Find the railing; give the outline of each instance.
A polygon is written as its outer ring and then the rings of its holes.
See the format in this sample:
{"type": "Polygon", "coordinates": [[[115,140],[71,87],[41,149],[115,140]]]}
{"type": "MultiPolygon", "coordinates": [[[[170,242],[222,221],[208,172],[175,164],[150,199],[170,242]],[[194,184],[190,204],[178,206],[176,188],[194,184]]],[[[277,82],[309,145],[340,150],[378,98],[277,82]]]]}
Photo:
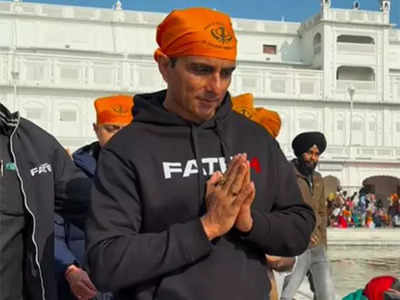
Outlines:
{"type": "Polygon", "coordinates": [[[336,88],[346,90],[351,86],[358,91],[363,90],[375,90],[376,88],[376,82],[374,81],[365,81],[347,80],[337,80],[336,83],[336,88]]]}
{"type": "Polygon", "coordinates": [[[391,28],[389,32],[389,40],[392,42],[399,42],[400,40],[400,30],[398,29],[391,28]]]}
{"type": "MultiPolygon", "coordinates": [[[[121,22],[135,24],[142,24],[157,25],[165,18],[165,13],[137,12],[139,11],[119,10],[105,9],[90,7],[91,8],[68,6],[31,3],[13,3],[0,1],[0,14],[36,15],[42,17],[87,20],[103,22],[121,22]]],[[[232,20],[234,28],[239,31],[271,32],[282,33],[297,35],[297,31],[301,23],[287,22],[280,22],[240,19],[236,18],[232,20]]]]}
{"type": "MultiPolygon", "coordinates": [[[[387,161],[391,161],[391,162],[399,160],[400,162],[400,150],[398,147],[366,146],[356,146],[334,145],[329,145],[325,151],[321,156],[321,161],[350,161],[377,161],[382,162],[387,161]]],[[[281,144],[282,150],[289,159],[294,157],[290,144],[281,144]]]]}
{"type": "MultiPolygon", "coordinates": [[[[67,88],[100,91],[128,91],[145,92],[166,87],[151,56],[145,59],[114,57],[103,58],[99,57],[80,57],[71,55],[39,54],[32,53],[28,54],[15,53],[16,69],[12,69],[13,54],[6,53],[0,55],[0,84],[10,86],[14,83],[12,73],[15,73],[18,87],[67,88]]],[[[323,91],[323,72],[316,70],[291,70],[256,67],[249,67],[240,64],[234,73],[230,91],[235,94],[250,92],[261,98],[321,100],[323,91]]],[[[377,102],[377,83],[372,81],[338,80],[333,93],[338,100],[349,101],[347,90],[351,85],[357,92],[354,100],[362,99],[366,101],[377,102]]],[[[391,91],[390,99],[400,99],[400,76],[390,75],[390,82],[391,91]]]]}
{"type": "Polygon", "coordinates": [[[325,159],[336,160],[340,160],[347,159],[355,161],[393,161],[400,160],[400,152],[398,147],[360,146],[328,146],[326,152],[321,156],[325,159]]]}
{"type": "Polygon", "coordinates": [[[0,14],[13,14],[45,17],[54,18],[76,19],[83,20],[89,20],[103,22],[121,22],[130,23],[151,24],[158,25],[165,16],[165,13],[159,13],[141,12],[125,10],[115,10],[90,7],[91,8],[57,5],[21,2],[8,2],[0,1],[0,14]]]}
{"type": "Polygon", "coordinates": [[[341,55],[341,52],[348,52],[354,55],[355,54],[361,55],[370,54],[372,55],[375,54],[376,48],[374,44],[368,44],[350,43],[338,42],[337,45],[337,50],[341,55]]]}
{"type": "MultiPolygon", "coordinates": [[[[6,63],[8,54],[0,55],[0,83],[12,85],[13,79],[10,73],[15,72],[18,76],[17,86],[58,88],[67,88],[87,90],[128,91],[145,92],[162,88],[166,86],[155,64],[151,58],[141,60],[137,59],[119,58],[79,57],[70,55],[24,54],[15,54],[16,69],[11,71],[6,63]]],[[[250,92],[259,97],[292,98],[321,100],[322,76],[322,71],[296,70],[287,70],[242,67],[239,65],[234,74],[230,90],[234,94],[250,92]]]]}
{"type": "Polygon", "coordinates": [[[300,27],[300,23],[283,22],[265,21],[258,20],[242,19],[233,19],[233,25],[234,29],[238,31],[261,32],[285,33],[288,34],[297,35],[297,31],[300,27]]]}
{"type": "Polygon", "coordinates": [[[334,21],[344,22],[349,23],[360,23],[385,24],[389,24],[389,20],[388,16],[385,16],[382,12],[378,12],[361,10],[336,9],[330,9],[328,12],[328,19],[334,21]]]}

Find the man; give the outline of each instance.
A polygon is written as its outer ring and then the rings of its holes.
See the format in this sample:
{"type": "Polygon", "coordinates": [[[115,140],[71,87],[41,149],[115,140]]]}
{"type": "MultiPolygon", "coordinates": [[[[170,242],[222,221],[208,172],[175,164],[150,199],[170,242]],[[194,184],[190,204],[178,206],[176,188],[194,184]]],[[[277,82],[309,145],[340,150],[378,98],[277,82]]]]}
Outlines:
{"type": "Polygon", "coordinates": [[[356,291],[349,294],[341,300],[391,300],[400,299],[400,281],[396,278],[392,276],[379,276],[373,278],[368,282],[364,288],[356,290],[356,291]]]}
{"type": "MultiPolygon", "coordinates": [[[[85,244],[85,238],[84,233],[81,229],[66,221],[60,216],[56,214],[55,225],[55,253],[56,271],[58,290],[58,300],[91,299],[96,296],[96,299],[110,299],[111,295],[103,293],[98,293],[95,286],[82,266],[86,262],[84,258],[85,244]]],[[[94,142],[79,149],[73,153],[73,159],[76,165],[86,173],[90,179],[94,177],[98,158],[100,150],[118,131],[127,125],[132,121],[133,96],[116,95],[97,99],[94,104],[97,116],[96,121],[93,125],[98,141],[94,142]]]]}
{"type": "Polygon", "coordinates": [[[333,281],[330,274],[329,265],[326,253],[327,240],[326,223],[327,211],[324,194],[324,187],[322,177],[315,169],[319,161],[319,157],[326,150],[326,140],[323,134],[319,132],[305,132],[296,136],[292,143],[292,147],[297,158],[292,161],[295,169],[298,184],[302,193],[304,201],[313,208],[316,219],[316,225],[311,237],[308,249],[297,258],[297,262],[295,268],[291,274],[285,278],[281,300],[286,299],[292,300],[297,290],[307,275],[309,275],[309,280],[312,287],[316,300],[323,300],[336,299],[333,281]]]}
{"type": "MultiPolygon", "coordinates": [[[[250,93],[246,93],[231,98],[233,110],[241,114],[265,128],[274,139],[278,136],[281,126],[281,120],[279,115],[277,112],[258,107],[254,107],[254,96],[250,93]]],[[[267,300],[275,300],[279,299],[282,288],[284,277],[290,273],[295,263],[295,257],[287,257],[273,256],[266,254],[266,261],[269,267],[267,271],[270,283],[270,291],[265,298],[267,300]]]]}
{"type": "Polygon", "coordinates": [[[49,134],[29,121],[20,117],[18,113],[10,113],[4,105],[0,104],[0,277],[0,299],[24,299],[35,300],[56,299],[56,285],[54,279],[54,241],[53,230],[54,210],[63,215],[71,221],[82,226],[81,215],[87,211],[87,205],[90,188],[90,182],[86,177],[73,163],[64,148],[49,134]]]}
{"type": "Polygon", "coordinates": [[[172,11],[157,28],[157,41],[160,47],[154,55],[159,69],[168,86],[167,90],[149,94],[135,95],[134,122],[122,130],[102,150],[98,164],[91,206],[87,227],[88,241],[88,258],[94,281],[101,288],[118,292],[117,299],[209,299],[264,299],[268,282],[266,271],[265,253],[289,256],[297,255],[305,250],[315,221],[312,211],[302,200],[292,168],[286,160],[277,143],[263,127],[232,111],[228,89],[236,63],[236,39],[228,15],[203,7],[172,11]],[[248,159],[254,162],[251,168],[248,159]]]}

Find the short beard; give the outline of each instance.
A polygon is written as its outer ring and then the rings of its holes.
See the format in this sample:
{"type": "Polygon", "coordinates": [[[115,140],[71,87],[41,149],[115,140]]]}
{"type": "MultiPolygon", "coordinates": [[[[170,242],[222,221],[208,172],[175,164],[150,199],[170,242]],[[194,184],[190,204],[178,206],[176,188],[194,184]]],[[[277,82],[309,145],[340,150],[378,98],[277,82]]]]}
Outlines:
{"type": "Polygon", "coordinates": [[[302,157],[299,157],[298,160],[298,166],[299,172],[306,176],[312,175],[315,169],[317,164],[311,163],[306,163],[302,157]]]}

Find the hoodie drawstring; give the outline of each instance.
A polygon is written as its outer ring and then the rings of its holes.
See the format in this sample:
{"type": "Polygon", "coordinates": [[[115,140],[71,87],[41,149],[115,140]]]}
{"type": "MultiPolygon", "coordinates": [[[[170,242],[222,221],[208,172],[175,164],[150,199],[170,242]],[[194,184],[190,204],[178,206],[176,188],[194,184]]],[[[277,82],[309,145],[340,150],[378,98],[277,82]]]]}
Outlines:
{"type": "Polygon", "coordinates": [[[218,120],[216,120],[216,133],[218,137],[221,144],[221,149],[223,157],[224,156],[226,164],[227,167],[230,161],[230,157],[229,155],[227,146],[225,141],[222,135],[222,125],[220,121],[218,120]]]}
{"type": "Polygon", "coordinates": [[[204,202],[205,190],[206,188],[204,175],[199,153],[198,152],[198,143],[197,130],[196,126],[192,124],[191,127],[191,138],[192,146],[197,166],[198,170],[198,174],[197,178],[198,182],[198,195],[199,197],[198,202],[200,205],[200,210],[201,214],[205,213],[206,211],[205,200],[204,202]]]}
{"type": "MultiPolygon", "coordinates": [[[[200,210],[201,214],[206,212],[205,196],[206,188],[206,180],[204,172],[202,167],[202,163],[200,157],[198,143],[198,128],[193,124],[190,126],[191,130],[191,141],[194,154],[198,170],[198,174],[197,178],[198,182],[198,193],[199,199],[198,199],[200,206],[200,210]]],[[[217,135],[221,145],[221,152],[225,159],[226,167],[230,161],[229,153],[228,152],[228,148],[225,141],[222,136],[222,124],[216,120],[216,127],[215,131],[217,135]]]]}

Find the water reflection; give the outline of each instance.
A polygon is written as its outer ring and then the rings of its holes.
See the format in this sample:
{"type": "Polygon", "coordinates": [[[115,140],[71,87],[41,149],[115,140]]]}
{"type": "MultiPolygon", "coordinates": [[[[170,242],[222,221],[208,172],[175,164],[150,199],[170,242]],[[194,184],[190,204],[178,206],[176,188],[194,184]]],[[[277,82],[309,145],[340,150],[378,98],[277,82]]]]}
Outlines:
{"type": "Polygon", "coordinates": [[[375,276],[386,275],[391,275],[396,277],[400,277],[400,246],[330,246],[328,249],[328,255],[331,262],[331,266],[333,275],[337,289],[337,294],[342,297],[359,288],[363,288],[368,281],[375,276]]]}

